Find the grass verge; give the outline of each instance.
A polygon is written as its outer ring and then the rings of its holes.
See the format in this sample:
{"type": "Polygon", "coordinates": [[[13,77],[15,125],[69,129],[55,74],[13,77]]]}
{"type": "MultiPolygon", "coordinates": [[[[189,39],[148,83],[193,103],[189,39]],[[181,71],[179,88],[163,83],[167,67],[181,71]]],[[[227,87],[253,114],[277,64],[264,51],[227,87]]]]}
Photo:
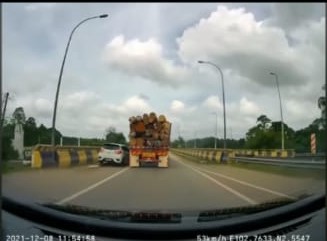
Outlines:
{"type": "Polygon", "coordinates": [[[20,161],[2,161],[1,166],[1,170],[2,174],[10,174],[8,173],[23,171],[32,170],[31,166],[29,165],[25,165],[20,161]]]}
{"type": "Polygon", "coordinates": [[[326,175],[325,173],[325,169],[312,169],[308,168],[290,167],[286,166],[270,165],[264,164],[250,163],[231,161],[230,165],[234,167],[253,170],[270,173],[287,176],[298,177],[311,178],[319,180],[325,180],[326,175]]]}

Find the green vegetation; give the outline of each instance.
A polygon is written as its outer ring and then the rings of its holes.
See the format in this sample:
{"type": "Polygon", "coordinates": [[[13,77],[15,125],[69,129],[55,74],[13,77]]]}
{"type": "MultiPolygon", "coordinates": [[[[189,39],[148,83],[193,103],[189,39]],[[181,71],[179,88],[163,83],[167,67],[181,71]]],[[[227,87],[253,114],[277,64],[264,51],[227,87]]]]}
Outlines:
{"type": "Polygon", "coordinates": [[[25,165],[21,162],[20,161],[16,162],[12,161],[1,162],[1,170],[3,174],[6,174],[14,172],[30,170],[34,170],[28,165],[25,165]]]}
{"type": "MultiPolygon", "coordinates": [[[[51,144],[51,140],[52,128],[47,128],[42,124],[37,128],[36,121],[33,117],[29,117],[26,121],[25,118],[25,114],[22,114],[20,118],[20,122],[23,126],[24,132],[24,146],[33,146],[37,144],[51,144]]],[[[1,157],[3,161],[12,160],[16,160],[18,157],[18,153],[13,148],[12,144],[12,140],[14,137],[15,122],[15,118],[17,110],[18,110],[24,113],[23,107],[18,107],[15,111],[12,118],[9,120],[4,120],[4,124],[2,130],[3,131],[2,136],[2,150],[1,157]]],[[[59,141],[61,136],[60,132],[56,130],[55,137],[57,144],[59,141]]]]}
{"type": "Polygon", "coordinates": [[[127,142],[123,134],[124,133],[118,133],[114,127],[109,127],[106,131],[106,133],[105,138],[106,142],[110,142],[123,144],[127,144],[127,142]]]}
{"type": "MultiPolygon", "coordinates": [[[[180,137],[176,140],[172,141],[171,146],[174,148],[194,148],[192,147],[201,148],[213,148],[214,146],[214,142],[215,138],[213,137],[209,137],[186,140],[185,140],[181,137],[180,137]]],[[[245,139],[241,138],[243,139],[236,140],[232,139],[226,139],[226,143],[228,147],[229,148],[233,148],[238,149],[243,148],[245,143],[245,139]]],[[[219,148],[223,147],[223,139],[217,139],[217,148],[219,148]]]]}
{"type": "Polygon", "coordinates": [[[239,168],[253,170],[281,175],[293,177],[310,178],[316,179],[319,180],[325,180],[325,170],[323,169],[311,169],[301,168],[291,167],[268,165],[262,164],[250,163],[238,162],[232,161],[230,164],[231,166],[239,168]]]}
{"type": "Polygon", "coordinates": [[[78,145],[78,141],[80,141],[80,145],[83,146],[100,146],[104,144],[104,143],[108,143],[110,142],[115,143],[126,144],[127,142],[125,137],[122,132],[117,132],[115,128],[113,127],[109,127],[105,132],[105,137],[104,139],[96,138],[80,138],[80,140],[77,139],[79,138],[73,137],[63,137],[63,144],[66,145],[70,145],[74,146],[78,145]]]}
{"type": "MultiPolygon", "coordinates": [[[[47,128],[45,125],[41,124],[37,126],[35,117],[29,117],[26,119],[23,107],[19,107],[15,109],[15,110],[11,118],[4,120],[2,131],[2,151],[1,156],[2,160],[6,161],[11,160],[17,160],[19,154],[13,149],[12,142],[13,137],[14,139],[15,120],[19,119],[19,122],[23,125],[24,133],[24,146],[27,147],[34,146],[38,144],[44,144],[49,145],[51,144],[52,128],[47,128]]],[[[117,132],[114,127],[109,127],[105,132],[105,139],[93,138],[80,138],[80,140],[75,137],[69,137],[63,136],[57,129],[55,132],[55,141],[59,145],[61,137],[63,140],[63,145],[67,146],[70,145],[77,146],[79,140],[81,146],[100,146],[105,143],[109,142],[113,142],[117,143],[126,144],[126,139],[123,133],[117,132]]],[[[13,168],[11,167],[4,167],[2,168],[13,168]]]]}
{"type": "Polygon", "coordinates": [[[10,136],[7,135],[7,133],[3,133],[2,142],[2,151],[1,156],[2,160],[17,159],[18,157],[18,153],[17,151],[13,149],[12,145],[12,141],[10,137],[10,136]]]}
{"type": "MultiPolygon", "coordinates": [[[[260,115],[257,119],[256,125],[250,128],[246,134],[246,137],[238,140],[227,139],[226,142],[228,148],[244,149],[279,149],[281,145],[281,121],[272,121],[265,115],[260,115]]],[[[307,152],[307,153],[311,152],[310,145],[310,135],[315,132],[317,145],[316,150],[318,152],[326,152],[326,125],[322,118],[317,118],[308,127],[295,131],[284,122],[284,131],[285,149],[293,149],[299,153],[307,152]]],[[[214,148],[214,137],[198,138],[185,141],[182,137],[180,137],[172,142],[172,147],[177,148],[214,148]]],[[[223,139],[217,139],[217,148],[223,148],[223,139]]]]}

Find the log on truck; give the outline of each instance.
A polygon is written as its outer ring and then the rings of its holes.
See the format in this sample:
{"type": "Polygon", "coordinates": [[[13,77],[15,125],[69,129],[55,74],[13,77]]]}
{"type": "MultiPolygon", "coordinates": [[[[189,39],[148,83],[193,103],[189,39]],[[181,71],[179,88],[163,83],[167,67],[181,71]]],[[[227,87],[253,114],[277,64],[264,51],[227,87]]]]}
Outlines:
{"type": "Polygon", "coordinates": [[[168,167],[168,159],[170,142],[171,124],[164,115],[157,116],[155,112],[148,113],[150,114],[144,113],[142,117],[141,115],[129,117],[130,132],[129,133],[129,151],[130,155],[129,162],[131,167],[136,167],[143,166],[143,164],[152,164],[159,167],[168,167]]]}

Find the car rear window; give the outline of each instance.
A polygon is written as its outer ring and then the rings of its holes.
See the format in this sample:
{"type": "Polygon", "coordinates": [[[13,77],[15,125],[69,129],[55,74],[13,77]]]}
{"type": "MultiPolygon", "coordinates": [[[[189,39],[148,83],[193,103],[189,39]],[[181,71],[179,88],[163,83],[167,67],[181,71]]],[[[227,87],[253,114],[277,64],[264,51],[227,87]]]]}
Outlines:
{"type": "Polygon", "coordinates": [[[108,150],[116,150],[120,149],[120,146],[111,144],[105,144],[103,147],[108,150]]]}
{"type": "Polygon", "coordinates": [[[129,148],[125,146],[124,146],[121,148],[125,151],[129,151],[129,148]]]}

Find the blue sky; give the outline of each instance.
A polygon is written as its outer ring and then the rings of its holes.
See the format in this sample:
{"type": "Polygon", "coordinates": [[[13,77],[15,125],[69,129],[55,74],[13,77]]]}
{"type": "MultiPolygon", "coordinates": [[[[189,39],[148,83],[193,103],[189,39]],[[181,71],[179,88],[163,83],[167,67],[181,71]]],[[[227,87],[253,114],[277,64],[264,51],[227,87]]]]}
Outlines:
{"type": "Polygon", "coordinates": [[[2,3],[2,31],[3,91],[11,93],[7,109],[8,118],[17,106],[23,106],[27,117],[32,116],[40,123],[51,126],[53,106],[60,67],[70,32],[82,19],[106,13],[108,18],[90,20],[79,27],[73,35],[63,74],[58,106],[56,126],[64,136],[103,137],[106,129],[111,125],[128,136],[128,117],[152,111],[166,115],[173,124],[173,139],[180,133],[185,139],[214,135],[216,111],[218,118],[218,136],[222,138],[223,128],[222,95],[220,74],[212,66],[197,64],[198,60],[210,61],[220,66],[224,74],[226,101],[227,137],[242,138],[255,123],[258,115],[265,114],[274,121],[280,120],[279,103],[275,80],[269,73],[274,72],[278,74],[282,99],[284,120],[293,129],[303,128],[321,115],[316,102],[323,93],[322,86],[325,82],[325,4],[321,3],[141,3],[2,3]]]}

